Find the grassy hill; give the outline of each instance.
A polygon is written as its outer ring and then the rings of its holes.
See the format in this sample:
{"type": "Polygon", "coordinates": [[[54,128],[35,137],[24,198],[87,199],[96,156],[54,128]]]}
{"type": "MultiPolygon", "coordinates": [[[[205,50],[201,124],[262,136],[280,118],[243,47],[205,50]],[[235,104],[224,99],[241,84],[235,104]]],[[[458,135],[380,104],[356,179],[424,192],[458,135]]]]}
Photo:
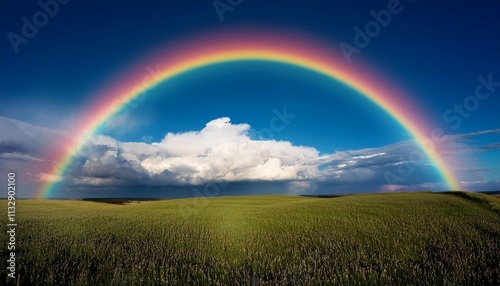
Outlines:
{"type": "MultiPolygon", "coordinates": [[[[281,196],[223,197],[204,200],[185,199],[114,204],[87,201],[23,200],[17,202],[18,240],[19,247],[17,251],[21,285],[162,285],[166,284],[199,285],[221,284],[226,285],[302,285],[306,284],[381,285],[500,285],[500,200],[485,195],[457,193],[396,193],[384,194],[356,195],[332,198],[281,196]]],[[[2,283],[9,281],[2,266],[2,283]]],[[[4,246],[1,253],[6,257],[7,251],[4,246]]]]}

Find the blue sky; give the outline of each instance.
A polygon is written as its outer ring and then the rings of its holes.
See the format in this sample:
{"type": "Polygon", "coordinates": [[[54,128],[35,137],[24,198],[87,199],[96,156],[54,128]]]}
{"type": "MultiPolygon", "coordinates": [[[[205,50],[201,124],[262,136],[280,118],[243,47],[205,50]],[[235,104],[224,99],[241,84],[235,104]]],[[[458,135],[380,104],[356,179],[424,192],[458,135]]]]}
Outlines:
{"type": "MultiPolygon", "coordinates": [[[[310,71],[279,64],[256,62],[239,62],[201,68],[161,84],[125,116],[114,116],[110,131],[90,142],[95,152],[77,160],[78,164],[64,178],[57,196],[66,197],[108,196],[170,197],[193,196],[193,188],[218,179],[229,181],[220,194],[301,193],[341,193],[423,189],[442,190],[443,186],[434,166],[427,160],[421,164],[401,183],[389,184],[383,174],[405,164],[404,156],[416,147],[406,131],[378,107],[344,85],[310,71]],[[280,130],[269,133],[269,121],[284,109],[295,116],[280,130]],[[226,143],[240,153],[204,153],[226,143]],[[189,154],[176,152],[177,143],[166,137],[169,132],[182,143],[183,149],[196,148],[189,154]],[[262,164],[275,159],[280,161],[282,173],[262,164]],[[233,163],[221,166],[220,158],[233,163]],[[152,155],[163,158],[161,162],[152,160],[152,155]],[[188,134],[196,134],[194,141],[189,141],[188,134]],[[197,147],[204,146],[198,155],[197,147]]],[[[43,181],[54,179],[41,171],[34,172],[30,168],[53,141],[72,135],[71,122],[100,88],[110,85],[117,76],[141,59],[162,47],[196,35],[242,29],[271,30],[308,35],[336,49],[343,42],[353,44],[356,27],[362,27],[374,18],[371,12],[386,9],[391,1],[243,1],[220,18],[212,1],[77,1],[40,1],[47,5],[57,3],[58,11],[24,43],[12,45],[13,34],[23,36],[23,16],[30,21],[43,9],[36,1],[1,1],[0,23],[2,30],[0,69],[0,169],[4,173],[15,170],[22,181],[22,196],[31,197],[43,181]]],[[[353,54],[352,60],[375,68],[407,91],[422,107],[432,123],[445,130],[447,137],[442,147],[461,165],[453,167],[466,190],[498,190],[500,177],[499,124],[500,90],[492,89],[489,99],[479,101],[476,110],[456,118],[455,106],[474,95],[480,76],[500,82],[500,25],[498,1],[422,1],[400,1],[401,10],[359,54],[353,54]],[[449,108],[448,120],[442,118],[449,108]]]]}

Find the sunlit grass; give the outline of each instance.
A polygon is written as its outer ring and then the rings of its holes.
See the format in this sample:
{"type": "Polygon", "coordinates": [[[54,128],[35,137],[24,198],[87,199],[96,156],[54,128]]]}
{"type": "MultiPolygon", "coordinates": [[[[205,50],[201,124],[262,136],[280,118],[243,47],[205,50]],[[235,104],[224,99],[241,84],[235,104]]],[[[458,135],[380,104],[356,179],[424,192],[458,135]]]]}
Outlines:
{"type": "Polygon", "coordinates": [[[207,205],[194,215],[185,218],[179,208],[191,200],[150,201],[123,205],[81,201],[46,201],[36,200],[18,201],[18,262],[22,285],[211,285],[302,285],[306,284],[425,285],[498,285],[500,270],[500,215],[497,211],[500,201],[483,196],[419,193],[400,193],[347,196],[336,198],[322,198],[278,196],[232,197],[210,198],[207,205]]]}

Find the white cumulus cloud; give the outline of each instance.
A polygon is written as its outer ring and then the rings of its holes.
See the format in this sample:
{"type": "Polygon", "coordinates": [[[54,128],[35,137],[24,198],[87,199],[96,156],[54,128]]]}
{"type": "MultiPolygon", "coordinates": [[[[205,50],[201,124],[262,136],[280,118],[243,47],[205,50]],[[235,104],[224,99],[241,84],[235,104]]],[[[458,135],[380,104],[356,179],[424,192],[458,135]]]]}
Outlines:
{"type": "Polygon", "coordinates": [[[209,121],[202,130],[177,133],[169,133],[159,142],[150,143],[120,142],[105,136],[96,136],[92,141],[93,146],[91,155],[86,160],[82,167],[83,174],[88,177],[105,178],[113,177],[119,180],[147,180],[157,183],[196,184],[214,180],[228,181],[281,180],[298,180],[314,178],[317,174],[319,158],[318,151],[312,147],[295,146],[286,141],[264,140],[254,140],[249,137],[250,126],[246,124],[232,124],[229,118],[224,117],[209,121]]]}

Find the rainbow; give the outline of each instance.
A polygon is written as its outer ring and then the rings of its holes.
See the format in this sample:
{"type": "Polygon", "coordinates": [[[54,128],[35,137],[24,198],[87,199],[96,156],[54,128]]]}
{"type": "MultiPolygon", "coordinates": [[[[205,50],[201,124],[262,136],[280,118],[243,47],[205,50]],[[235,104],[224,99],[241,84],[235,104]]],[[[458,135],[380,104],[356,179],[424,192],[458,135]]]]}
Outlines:
{"type": "MultiPolygon", "coordinates": [[[[99,91],[79,118],[80,125],[66,144],[67,148],[60,148],[50,151],[56,159],[49,174],[62,177],[74,158],[85,144],[89,135],[97,133],[106,121],[115,114],[125,108],[140,96],[160,83],[192,70],[216,64],[243,61],[262,61],[286,64],[303,68],[339,81],[355,90],[377,105],[405,128],[436,167],[443,179],[450,189],[458,190],[459,186],[454,175],[437,152],[429,146],[426,134],[431,134],[431,125],[427,123],[421,108],[393,84],[377,76],[378,72],[372,71],[367,67],[348,63],[340,52],[303,37],[284,36],[279,34],[245,33],[227,33],[198,37],[193,40],[188,40],[154,54],[151,58],[146,59],[116,80],[116,84],[99,91]]],[[[52,190],[57,188],[58,183],[52,181],[43,184],[36,195],[40,198],[49,197],[52,190]]]]}

